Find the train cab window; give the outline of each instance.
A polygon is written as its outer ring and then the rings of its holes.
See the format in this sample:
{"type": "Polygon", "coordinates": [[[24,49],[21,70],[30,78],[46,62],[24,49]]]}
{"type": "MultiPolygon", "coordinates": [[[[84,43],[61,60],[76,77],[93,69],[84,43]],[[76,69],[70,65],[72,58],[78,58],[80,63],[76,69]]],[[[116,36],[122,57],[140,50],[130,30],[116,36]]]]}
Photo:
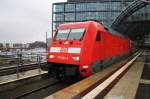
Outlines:
{"type": "Polygon", "coordinates": [[[100,31],[97,32],[96,41],[100,41],[101,39],[100,31]]]}
{"type": "Polygon", "coordinates": [[[73,28],[75,29],[71,29],[71,31],[69,35],[68,40],[81,40],[81,39],[83,36],[85,32],[85,28],[73,28]]]}
{"type": "Polygon", "coordinates": [[[69,35],[70,29],[61,29],[63,30],[58,30],[56,33],[55,39],[58,40],[66,40],[68,36],[69,35]]]}

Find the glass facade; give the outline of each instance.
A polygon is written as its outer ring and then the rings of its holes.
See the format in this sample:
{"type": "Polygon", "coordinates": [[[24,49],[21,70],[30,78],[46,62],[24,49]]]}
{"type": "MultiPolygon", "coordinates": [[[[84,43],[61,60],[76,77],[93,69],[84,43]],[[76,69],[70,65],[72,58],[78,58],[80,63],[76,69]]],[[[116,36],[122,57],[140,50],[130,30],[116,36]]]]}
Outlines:
{"type": "Polygon", "coordinates": [[[64,3],[57,3],[53,4],[53,23],[53,30],[55,30],[58,25],[62,23],[73,22],[79,22],[92,19],[101,21],[103,23],[110,25],[113,21],[127,5],[128,5],[134,0],[94,0],[90,0],[90,2],[85,2],[87,1],[81,2],[84,0],[79,0],[81,1],[79,2],[75,0],[72,0],[72,1],[64,3]]]}

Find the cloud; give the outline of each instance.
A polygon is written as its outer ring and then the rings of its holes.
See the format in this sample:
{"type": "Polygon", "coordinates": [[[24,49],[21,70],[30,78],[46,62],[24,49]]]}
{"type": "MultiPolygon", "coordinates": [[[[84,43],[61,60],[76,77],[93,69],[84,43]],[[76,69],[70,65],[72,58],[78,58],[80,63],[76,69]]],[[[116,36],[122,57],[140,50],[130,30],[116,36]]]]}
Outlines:
{"type": "Polygon", "coordinates": [[[62,0],[1,0],[0,3],[0,42],[22,42],[24,43],[36,41],[38,40],[43,41],[45,40],[45,33],[47,30],[50,35],[51,30],[51,15],[52,13],[51,6],[53,2],[62,2],[62,0]]]}

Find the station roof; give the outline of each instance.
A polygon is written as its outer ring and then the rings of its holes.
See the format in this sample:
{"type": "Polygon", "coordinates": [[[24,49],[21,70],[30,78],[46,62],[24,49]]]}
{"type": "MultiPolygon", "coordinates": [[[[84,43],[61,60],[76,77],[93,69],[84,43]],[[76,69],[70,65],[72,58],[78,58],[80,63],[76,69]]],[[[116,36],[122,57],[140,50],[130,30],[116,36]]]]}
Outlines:
{"type": "MultiPolygon", "coordinates": [[[[68,2],[95,2],[106,1],[110,1],[110,0],[68,0],[68,2]]],[[[111,0],[111,3],[113,1],[123,1],[121,0],[111,0]]],[[[133,0],[123,0],[126,1],[135,1],[133,0]]]]}
{"type": "MultiPolygon", "coordinates": [[[[150,32],[150,18],[150,14],[144,14],[147,15],[149,18],[149,19],[143,20],[144,19],[134,21],[130,20],[130,21],[127,19],[133,15],[133,13],[137,12],[141,9],[149,5],[150,4],[150,0],[136,0],[123,11],[121,13],[115,20],[112,24],[111,26],[113,29],[118,31],[124,34],[125,35],[126,35],[130,38],[135,41],[143,40],[144,39],[144,35],[147,34],[149,34],[150,32]]],[[[144,16],[140,16],[138,17],[142,17],[144,16]]]]}

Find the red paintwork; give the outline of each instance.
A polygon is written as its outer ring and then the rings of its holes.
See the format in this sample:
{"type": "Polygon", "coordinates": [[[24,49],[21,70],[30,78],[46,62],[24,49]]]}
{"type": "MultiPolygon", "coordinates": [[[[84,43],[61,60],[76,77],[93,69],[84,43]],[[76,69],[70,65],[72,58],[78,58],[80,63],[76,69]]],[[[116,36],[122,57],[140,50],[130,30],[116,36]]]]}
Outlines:
{"type": "Polygon", "coordinates": [[[130,52],[130,40],[127,38],[123,37],[108,33],[104,28],[103,25],[93,21],[86,21],[88,22],[83,22],[71,24],[61,24],[58,28],[58,29],[73,28],[83,28],[83,26],[86,30],[82,41],[76,40],[68,41],[69,43],[70,44],[66,45],[63,43],[66,41],[62,40],[60,41],[53,40],[51,46],[52,47],[57,47],[66,48],[70,47],[81,48],[81,50],[80,54],[68,54],[67,51],[62,52],[58,53],[54,52],[56,53],[49,52],[48,54],[57,56],[56,58],[50,59],[48,57],[48,62],[58,63],[69,64],[73,64],[79,66],[79,69],[81,76],[85,77],[91,75],[91,70],[90,65],[94,62],[100,60],[104,60],[110,58],[114,56],[119,56],[130,52]],[[71,57],[73,56],[80,56],[80,61],[78,62],[73,61],[71,57]],[[100,41],[96,41],[97,31],[100,31],[101,39],[100,41]],[[90,67],[86,69],[88,71],[84,72],[81,72],[82,68],[83,65],[87,65],[90,67]],[[58,59],[58,55],[59,56],[64,57],[67,59],[58,59]],[[71,41],[72,43],[71,45],[70,43],[71,41]]]}

